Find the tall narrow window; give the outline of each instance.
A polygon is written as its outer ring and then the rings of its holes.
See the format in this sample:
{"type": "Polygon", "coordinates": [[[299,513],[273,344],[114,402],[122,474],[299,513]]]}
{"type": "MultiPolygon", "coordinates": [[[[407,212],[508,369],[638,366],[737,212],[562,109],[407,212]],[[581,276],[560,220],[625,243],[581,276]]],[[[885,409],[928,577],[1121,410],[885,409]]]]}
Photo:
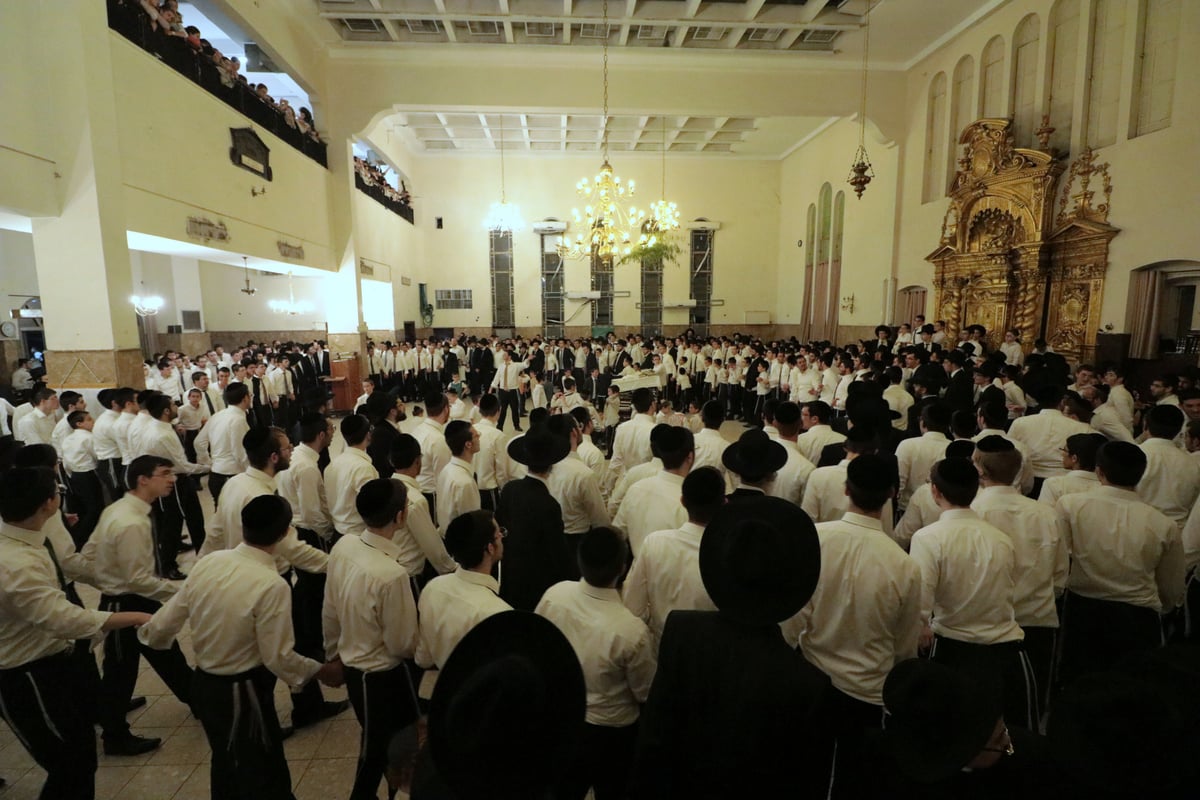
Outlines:
{"type": "Polygon", "coordinates": [[[555,339],[564,337],[564,313],[565,299],[563,268],[564,264],[563,259],[557,252],[558,235],[548,235],[544,234],[540,236],[542,254],[541,277],[543,328],[546,337],[555,339]]]}
{"type": "Polygon", "coordinates": [[[490,246],[490,267],[492,290],[492,324],[495,329],[510,329],[515,327],[515,312],[513,274],[512,241],[510,232],[494,232],[489,232],[490,246]]]}
{"type": "Polygon", "coordinates": [[[1076,64],[1078,50],[1080,13],[1079,0],[1058,0],[1051,13],[1050,24],[1050,71],[1048,109],[1051,124],[1055,129],[1050,139],[1050,146],[1062,152],[1069,152],[1070,146],[1074,107],[1076,64]]]}
{"type": "Polygon", "coordinates": [[[839,319],[840,295],[840,277],[842,262],[844,215],[845,196],[843,191],[839,191],[834,198],[830,239],[831,240],[830,257],[828,301],[828,309],[827,318],[830,324],[832,338],[836,336],[839,319]]]}
{"type": "Polygon", "coordinates": [[[801,318],[802,338],[807,341],[812,340],[812,330],[815,299],[816,227],[816,221],[817,209],[815,204],[810,204],[807,211],[806,234],[804,241],[804,293],[801,318]]]}
{"type": "Polygon", "coordinates": [[[651,336],[661,335],[663,312],[663,276],[662,261],[658,259],[647,260],[643,259],[641,263],[641,329],[644,335],[651,336]]]}
{"type": "Polygon", "coordinates": [[[1177,60],[1181,0],[1147,0],[1144,23],[1138,49],[1138,66],[1135,135],[1139,136],[1168,127],[1171,123],[1174,83],[1177,60]]]}
{"type": "Polygon", "coordinates": [[[1015,31],[1013,45],[1012,103],[1014,123],[1013,132],[1017,147],[1028,147],[1033,145],[1033,132],[1037,127],[1035,100],[1040,34],[1040,20],[1037,14],[1029,14],[1022,20],[1015,31]]]}
{"type": "Polygon", "coordinates": [[[835,332],[836,316],[831,319],[829,315],[832,200],[832,189],[830,183],[825,183],[820,190],[817,207],[817,231],[813,241],[816,251],[815,262],[813,331],[811,336],[817,340],[831,340],[835,332]]]}
{"type": "Polygon", "coordinates": [[[614,324],[613,271],[613,258],[601,258],[594,251],[591,257],[591,290],[601,292],[600,298],[592,302],[592,328],[607,328],[611,329],[614,324]]]}
{"type": "Polygon", "coordinates": [[[715,231],[707,229],[696,229],[691,232],[690,293],[690,297],[695,300],[695,305],[690,309],[689,324],[699,336],[707,336],[711,320],[711,311],[713,280],[713,260],[715,231]]]}
{"type": "Polygon", "coordinates": [[[954,70],[951,100],[951,124],[947,157],[947,187],[951,187],[957,172],[957,161],[959,153],[958,140],[964,129],[974,121],[974,59],[968,54],[960,59],[954,70]]]}
{"type": "Polygon", "coordinates": [[[1004,42],[1002,37],[996,36],[989,41],[984,49],[981,64],[981,105],[982,113],[985,118],[999,118],[1005,116],[1003,87],[1004,81],[1004,42]]]}
{"type": "Polygon", "coordinates": [[[939,72],[930,84],[927,107],[927,118],[923,191],[923,202],[929,202],[944,196],[941,173],[945,160],[945,138],[944,131],[946,119],[947,81],[945,72],[939,72]]]}
{"type": "Polygon", "coordinates": [[[1089,69],[1089,79],[1087,113],[1087,145],[1094,147],[1104,147],[1115,143],[1120,97],[1120,86],[1124,48],[1123,43],[1126,21],[1126,10],[1127,0],[1095,0],[1092,30],[1093,51],[1089,69]]]}

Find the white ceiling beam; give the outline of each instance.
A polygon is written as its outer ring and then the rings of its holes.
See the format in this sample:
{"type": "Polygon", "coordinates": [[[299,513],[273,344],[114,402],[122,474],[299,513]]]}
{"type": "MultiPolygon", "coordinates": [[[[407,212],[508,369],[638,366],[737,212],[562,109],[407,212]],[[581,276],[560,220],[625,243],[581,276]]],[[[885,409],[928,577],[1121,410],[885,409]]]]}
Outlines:
{"type": "Polygon", "coordinates": [[[775,49],[780,50],[788,50],[799,38],[805,29],[800,28],[785,31],[775,43],[775,49]]]}
{"type": "Polygon", "coordinates": [[[489,123],[485,114],[481,113],[477,115],[480,122],[480,124],[485,136],[494,149],[497,147],[496,140],[493,136],[489,123]]]}
{"type": "Polygon", "coordinates": [[[631,18],[635,17],[638,0],[626,0],[626,11],[625,15],[627,18],[631,18]]]}
{"type": "Polygon", "coordinates": [[[808,0],[800,12],[799,20],[805,23],[812,22],[828,4],[829,0],[808,0]]]}
{"type": "Polygon", "coordinates": [[[686,38],[687,34],[690,28],[688,25],[680,25],[672,31],[670,38],[670,46],[676,48],[681,48],[686,38]]]}
{"type": "Polygon", "coordinates": [[[514,43],[513,23],[506,19],[503,23],[503,30],[506,43],[510,44],[514,43]]]}
{"type": "Polygon", "coordinates": [[[694,19],[698,11],[701,4],[701,0],[687,0],[684,13],[684,17],[687,19],[694,19]]]}
{"type": "Polygon", "coordinates": [[[620,28],[618,44],[623,47],[627,45],[632,26],[628,24],[623,24],[620,28]]]}
{"type": "Polygon", "coordinates": [[[564,16],[571,16],[573,7],[573,0],[563,0],[563,12],[564,16]]]}
{"type": "MultiPolygon", "coordinates": [[[[431,20],[464,22],[495,18],[469,13],[425,12],[395,12],[383,11],[377,12],[364,10],[353,12],[356,18],[407,20],[431,20]]],[[[761,23],[760,27],[766,27],[785,30],[817,30],[860,31],[862,26],[854,23],[809,23],[782,20],[761,23]]],[[[695,19],[683,17],[653,19],[624,16],[609,19],[609,24],[613,26],[628,24],[675,27],[680,26],[694,27],[698,23],[695,19]]],[[[535,15],[518,13],[510,15],[509,19],[513,24],[534,23],[554,23],[558,24],[579,23],[581,18],[562,15],[535,15]]],[[[702,24],[707,26],[726,27],[743,24],[747,21],[741,18],[741,8],[737,17],[725,15],[706,17],[702,24]]],[[[346,13],[321,12],[320,17],[337,20],[344,18],[346,13]]],[[[444,0],[434,0],[443,5],[444,0]]]]}
{"type": "Polygon", "coordinates": [[[525,114],[521,114],[520,117],[522,132],[525,145],[527,151],[531,151],[532,147],[531,138],[529,129],[528,116],[525,114]]]}
{"type": "Polygon", "coordinates": [[[565,115],[561,115],[560,152],[566,152],[568,116],[564,114],[565,115]]]}
{"type": "Polygon", "coordinates": [[[399,32],[394,21],[389,19],[383,19],[381,22],[392,41],[400,41],[400,37],[399,32]]]}
{"type": "Polygon", "coordinates": [[[638,122],[638,126],[631,141],[630,148],[632,150],[636,148],[645,132],[645,130],[649,120],[649,116],[641,116],[638,122]]]}
{"type": "Polygon", "coordinates": [[[754,21],[765,4],[765,0],[748,0],[745,9],[744,19],[748,21],[754,21]]]}
{"type": "Polygon", "coordinates": [[[508,15],[510,13],[509,0],[498,0],[499,10],[500,14],[504,15],[508,15]]]}
{"type": "Polygon", "coordinates": [[[459,149],[459,144],[452,128],[448,126],[447,118],[445,114],[441,113],[437,113],[436,116],[439,122],[442,126],[447,139],[448,140],[454,143],[456,149],[459,149]]]}
{"type": "Polygon", "coordinates": [[[570,44],[572,37],[572,27],[570,23],[562,25],[562,44],[570,44]]]}
{"type": "Polygon", "coordinates": [[[746,33],[750,29],[746,26],[738,26],[729,29],[721,43],[721,47],[727,49],[733,49],[737,47],[746,33]]]}

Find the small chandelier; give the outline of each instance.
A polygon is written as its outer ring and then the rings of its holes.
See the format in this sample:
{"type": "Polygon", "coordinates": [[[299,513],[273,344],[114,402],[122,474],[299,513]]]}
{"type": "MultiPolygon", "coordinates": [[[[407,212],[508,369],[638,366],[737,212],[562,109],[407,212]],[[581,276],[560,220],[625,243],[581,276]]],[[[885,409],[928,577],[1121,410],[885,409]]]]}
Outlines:
{"type": "MultiPolygon", "coordinates": [[[[587,258],[594,255],[605,261],[627,257],[634,249],[633,233],[639,231],[647,218],[646,213],[635,206],[625,207],[625,201],[635,195],[635,181],[624,182],[615,173],[609,161],[608,40],[607,35],[602,44],[603,56],[602,168],[593,178],[583,178],[576,185],[576,194],[590,201],[582,213],[578,208],[572,209],[572,216],[576,224],[584,228],[586,232],[578,233],[574,240],[560,239],[557,250],[561,257],[575,259],[587,258]]],[[[603,29],[608,32],[608,0],[603,1],[603,29]]]]}
{"type": "Polygon", "coordinates": [[[249,296],[253,296],[258,290],[252,287],[251,288],[250,279],[250,273],[249,275],[247,256],[243,256],[244,270],[244,277],[245,285],[243,289],[238,290],[249,296]]]}
{"type": "Polygon", "coordinates": [[[870,2],[868,2],[864,31],[863,63],[862,70],[859,116],[860,128],[860,137],[858,145],[847,181],[854,188],[856,195],[860,200],[868,185],[875,176],[872,165],[865,149],[865,139],[868,67],[869,50],[870,2]]]}
{"type": "Polygon", "coordinates": [[[666,200],[666,156],[667,146],[665,126],[665,116],[660,115],[661,143],[661,162],[662,182],[660,199],[650,205],[648,217],[642,225],[642,232],[638,242],[638,249],[654,248],[661,243],[666,244],[674,232],[680,229],[680,215],[676,203],[666,200]]]}
{"type": "Polygon", "coordinates": [[[269,308],[274,312],[294,316],[305,313],[311,310],[311,304],[304,302],[299,303],[295,300],[292,280],[294,275],[290,271],[287,273],[288,281],[289,297],[287,301],[281,300],[272,300],[268,302],[269,308]]]}
{"type": "Polygon", "coordinates": [[[131,295],[130,300],[137,315],[141,317],[148,317],[155,316],[165,305],[163,298],[159,296],[149,296],[131,295]]]}
{"type": "Polygon", "coordinates": [[[504,117],[500,113],[500,140],[499,147],[501,167],[501,198],[499,202],[492,203],[484,222],[485,229],[498,234],[511,234],[522,231],[525,226],[518,206],[506,202],[505,180],[504,117]]]}

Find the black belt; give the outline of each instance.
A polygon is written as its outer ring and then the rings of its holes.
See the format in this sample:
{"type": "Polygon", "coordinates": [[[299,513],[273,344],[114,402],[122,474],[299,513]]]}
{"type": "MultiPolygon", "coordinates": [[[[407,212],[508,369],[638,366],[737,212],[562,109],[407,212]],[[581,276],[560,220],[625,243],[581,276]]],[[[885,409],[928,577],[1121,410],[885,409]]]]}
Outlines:
{"type": "Polygon", "coordinates": [[[274,679],[274,675],[262,664],[247,671],[230,675],[220,675],[205,671],[199,668],[194,669],[196,676],[216,682],[232,684],[269,676],[274,679]]]}

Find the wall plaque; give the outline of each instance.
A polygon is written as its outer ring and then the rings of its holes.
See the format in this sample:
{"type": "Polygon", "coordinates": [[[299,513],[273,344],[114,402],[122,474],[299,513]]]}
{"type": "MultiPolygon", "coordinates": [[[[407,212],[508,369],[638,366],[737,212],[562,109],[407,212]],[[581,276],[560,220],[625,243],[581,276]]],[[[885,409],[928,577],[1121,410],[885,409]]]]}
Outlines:
{"type": "Polygon", "coordinates": [[[281,256],[293,259],[304,259],[305,255],[304,249],[302,245],[294,245],[279,239],[276,245],[281,256]]]}
{"type": "Polygon", "coordinates": [[[187,235],[205,240],[215,240],[227,243],[230,239],[228,230],[223,222],[214,222],[206,218],[188,217],[186,227],[187,235]]]}
{"type": "Polygon", "coordinates": [[[273,174],[269,162],[269,149],[263,140],[250,128],[230,128],[232,144],[230,151],[230,157],[233,164],[271,181],[273,174]]]}

